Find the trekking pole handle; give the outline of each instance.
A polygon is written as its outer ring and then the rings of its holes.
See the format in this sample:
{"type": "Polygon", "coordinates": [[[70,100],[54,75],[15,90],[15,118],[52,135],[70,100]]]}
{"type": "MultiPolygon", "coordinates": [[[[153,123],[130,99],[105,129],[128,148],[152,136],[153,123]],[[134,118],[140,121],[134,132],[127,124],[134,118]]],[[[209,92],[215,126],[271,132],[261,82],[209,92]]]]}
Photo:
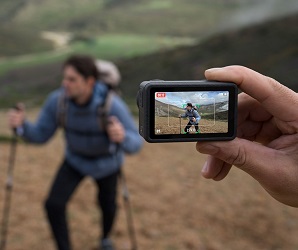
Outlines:
{"type": "MultiPolygon", "coordinates": [[[[23,104],[16,104],[11,108],[16,111],[21,111],[23,108],[20,106],[23,104]]],[[[12,129],[15,136],[17,135],[17,128],[14,128],[12,129]]]]}

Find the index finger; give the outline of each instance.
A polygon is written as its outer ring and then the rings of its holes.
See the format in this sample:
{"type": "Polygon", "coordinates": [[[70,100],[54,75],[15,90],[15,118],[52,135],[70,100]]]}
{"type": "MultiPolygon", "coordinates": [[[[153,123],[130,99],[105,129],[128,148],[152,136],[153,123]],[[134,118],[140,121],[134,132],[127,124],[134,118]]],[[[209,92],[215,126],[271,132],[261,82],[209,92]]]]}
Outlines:
{"type": "Polygon", "coordinates": [[[239,88],[262,104],[263,107],[273,115],[285,121],[290,121],[297,120],[298,111],[297,109],[298,101],[297,94],[293,91],[275,80],[250,69],[242,66],[227,66],[229,67],[209,69],[205,73],[205,75],[208,80],[212,80],[229,82],[233,82],[238,85],[239,88]]]}

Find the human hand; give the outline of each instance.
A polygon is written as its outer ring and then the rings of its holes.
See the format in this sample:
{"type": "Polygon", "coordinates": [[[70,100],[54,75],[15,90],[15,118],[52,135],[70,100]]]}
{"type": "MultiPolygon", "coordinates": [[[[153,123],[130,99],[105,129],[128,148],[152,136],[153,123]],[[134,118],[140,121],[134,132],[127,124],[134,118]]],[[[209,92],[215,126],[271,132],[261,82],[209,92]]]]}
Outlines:
{"type": "Polygon", "coordinates": [[[202,170],[202,174],[205,178],[209,178],[218,181],[226,177],[232,165],[241,169],[255,178],[272,197],[281,202],[288,205],[298,207],[298,107],[298,94],[271,78],[267,77],[247,68],[239,66],[231,66],[222,68],[206,70],[205,75],[208,80],[235,82],[244,93],[239,94],[238,115],[238,129],[237,138],[232,141],[222,142],[198,142],[196,147],[199,152],[210,155],[202,170]]]}
{"type": "Polygon", "coordinates": [[[13,129],[17,128],[22,126],[25,120],[25,105],[21,103],[20,103],[18,104],[17,104],[16,108],[11,109],[8,113],[8,123],[10,128],[13,129]]]}
{"type": "Polygon", "coordinates": [[[107,132],[110,140],[115,143],[122,143],[125,137],[125,130],[122,124],[118,119],[117,117],[113,116],[109,118],[109,123],[107,127],[107,132]]]}

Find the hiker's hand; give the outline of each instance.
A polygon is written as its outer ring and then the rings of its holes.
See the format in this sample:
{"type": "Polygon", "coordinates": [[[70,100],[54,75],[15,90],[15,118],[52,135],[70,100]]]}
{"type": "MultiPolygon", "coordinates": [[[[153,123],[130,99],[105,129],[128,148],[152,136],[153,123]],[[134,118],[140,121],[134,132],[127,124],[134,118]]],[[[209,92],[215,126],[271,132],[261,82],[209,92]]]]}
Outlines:
{"type": "Polygon", "coordinates": [[[125,137],[125,130],[122,124],[118,119],[117,117],[113,116],[109,118],[109,124],[107,130],[108,135],[110,140],[115,143],[119,143],[123,142],[123,141],[125,137]]]}
{"type": "Polygon", "coordinates": [[[230,82],[235,82],[244,93],[239,95],[238,116],[238,136],[235,140],[227,142],[197,142],[197,150],[202,153],[210,155],[202,170],[202,175],[206,178],[210,178],[216,180],[221,180],[227,175],[232,165],[236,166],[249,174],[259,182],[269,194],[277,200],[288,205],[298,207],[298,106],[298,94],[272,79],[247,68],[239,66],[229,66],[229,67],[208,70],[204,73],[208,80],[212,80],[230,82]]]}
{"type": "Polygon", "coordinates": [[[181,118],[182,117],[180,113],[178,117],[179,118],[181,118]]]}
{"type": "Polygon", "coordinates": [[[24,104],[20,103],[21,104],[17,104],[16,108],[11,109],[8,114],[8,119],[9,127],[13,129],[17,128],[22,126],[25,120],[25,108],[24,104]]]}

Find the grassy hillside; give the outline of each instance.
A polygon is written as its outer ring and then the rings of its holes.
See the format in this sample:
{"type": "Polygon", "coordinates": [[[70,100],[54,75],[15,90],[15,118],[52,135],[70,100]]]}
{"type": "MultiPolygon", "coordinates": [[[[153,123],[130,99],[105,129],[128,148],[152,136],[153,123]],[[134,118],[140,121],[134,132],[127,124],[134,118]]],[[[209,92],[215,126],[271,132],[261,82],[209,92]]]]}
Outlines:
{"type": "Polygon", "coordinates": [[[218,35],[195,46],[184,47],[163,53],[158,53],[147,56],[119,62],[119,66],[123,75],[123,94],[128,98],[133,98],[138,88],[139,83],[145,80],[156,79],[172,80],[199,79],[203,79],[205,70],[210,67],[217,67],[235,64],[244,65],[271,76],[275,78],[296,91],[298,91],[298,73],[297,69],[298,65],[298,14],[284,19],[274,21],[241,30],[218,35]]]}
{"type": "MultiPolygon", "coordinates": [[[[200,115],[203,119],[214,120],[212,119],[219,120],[228,120],[228,111],[220,111],[220,107],[221,107],[227,104],[227,102],[223,102],[219,103],[216,103],[215,111],[216,109],[215,116],[214,115],[214,104],[202,105],[198,108],[198,111],[200,115]]],[[[164,103],[157,100],[155,100],[155,107],[156,107],[155,111],[155,115],[161,117],[168,117],[168,116],[177,118],[180,115],[185,113],[185,109],[180,108],[174,105],[169,105],[164,103]]]]}
{"type": "Polygon", "coordinates": [[[216,112],[214,117],[214,114],[206,114],[202,115],[202,119],[203,118],[210,120],[214,120],[218,121],[219,120],[224,121],[228,121],[228,111],[222,111],[220,112],[216,112]]]}
{"type": "Polygon", "coordinates": [[[206,32],[206,26],[213,25],[220,19],[215,14],[222,6],[224,10],[233,11],[219,3],[215,5],[206,4],[202,1],[195,3],[191,1],[171,0],[161,2],[153,0],[144,1],[124,0],[69,0],[65,1],[51,0],[19,0],[13,1],[3,0],[0,4],[0,20],[2,23],[0,30],[0,38],[3,43],[0,47],[0,56],[20,55],[48,50],[51,48],[48,41],[41,38],[41,32],[45,30],[58,31],[67,31],[72,34],[73,42],[79,41],[84,42],[88,46],[88,42],[99,36],[107,34],[133,34],[165,36],[183,36],[194,37],[206,32]],[[195,14],[199,14],[201,18],[192,20],[195,14]],[[194,25],[188,25],[191,21],[194,25]],[[27,41],[31,41],[30,45],[27,41]]]}
{"type": "Polygon", "coordinates": [[[42,40],[39,34],[31,30],[30,27],[26,28],[13,27],[10,25],[0,27],[0,45],[1,43],[0,50],[0,58],[3,56],[14,56],[26,53],[26,54],[44,51],[52,50],[53,46],[51,42],[46,40],[42,40]],[[12,31],[13,28],[13,33],[12,31]]]}
{"type": "Polygon", "coordinates": [[[154,30],[155,33],[158,30],[164,34],[169,34],[174,32],[175,36],[179,33],[187,33],[190,29],[192,35],[194,30],[198,33],[202,24],[198,20],[203,18],[193,19],[194,16],[204,17],[206,22],[215,20],[215,15],[220,8],[224,12],[230,12],[239,6],[257,4],[256,0],[201,0],[197,1],[189,0],[168,0],[164,1],[150,0],[69,0],[62,1],[56,0],[18,0],[14,1],[4,0],[0,3],[1,8],[0,15],[5,23],[12,23],[28,25],[37,30],[44,29],[64,30],[69,29],[73,31],[85,30],[117,32],[122,32],[128,29],[143,33],[147,33],[154,30]],[[196,29],[186,22],[192,20],[192,24],[196,24],[196,29]],[[160,20],[164,20],[163,25],[160,24],[160,20]],[[152,24],[159,23],[158,27],[152,24]],[[184,23],[188,26],[183,27],[184,23]]]}
{"type": "MultiPolygon", "coordinates": [[[[34,53],[22,56],[13,56],[4,58],[0,58],[0,76],[11,70],[39,65],[44,65],[50,63],[59,63],[71,54],[78,53],[90,54],[95,57],[99,57],[103,59],[113,60],[121,58],[125,59],[133,57],[152,53],[158,51],[172,48],[177,46],[195,44],[196,40],[191,38],[187,38],[160,36],[139,35],[131,34],[107,34],[102,36],[98,36],[88,40],[72,42],[71,45],[61,48],[44,52],[34,53]]],[[[16,45],[9,43],[9,38],[6,40],[9,45],[7,49],[9,49],[11,45],[14,50],[16,45]]],[[[28,43],[31,38],[29,37],[28,43]]],[[[33,45],[37,47],[37,44],[33,45]]]]}
{"type": "Polygon", "coordinates": [[[21,55],[48,50],[49,46],[48,41],[41,38],[41,32],[47,30],[58,32],[65,31],[72,33],[74,41],[81,40],[91,40],[95,37],[107,34],[137,34],[146,35],[190,37],[199,39],[217,31],[233,27],[237,27],[257,22],[284,14],[298,9],[298,2],[294,0],[277,0],[273,1],[269,0],[260,1],[254,0],[170,0],[163,1],[153,0],[69,0],[62,1],[56,0],[1,0],[0,5],[0,18],[1,24],[0,39],[6,43],[0,46],[0,56],[21,55]],[[6,45],[10,43],[15,45],[6,50],[6,45]]]}
{"type": "Polygon", "coordinates": [[[206,32],[206,26],[210,27],[220,20],[224,21],[229,19],[230,15],[234,14],[238,11],[249,10],[256,7],[263,8],[263,16],[267,16],[267,13],[275,14],[284,10],[296,7],[295,1],[291,0],[284,1],[282,0],[265,0],[261,2],[254,0],[168,0],[163,1],[153,0],[69,0],[62,1],[56,0],[17,0],[14,5],[9,0],[4,0],[3,7],[8,9],[7,13],[2,10],[2,14],[11,13],[5,21],[30,26],[34,29],[69,30],[75,32],[89,31],[92,32],[129,32],[147,34],[177,35],[189,36],[200,35],[206,32]],[[263,4],[267,4],[265,9],[263,4]]]}
{"type": "Polygon", "coordinates": [[[185,110],[176,106],[164,103],[157,100],[155,100],[155,107],[157,107],[157,109],[155,111],[156,115],[160,116],[161,117],[169,117],[167,116],[177,117],[185,112],[185,110]]]}
{"type": "MultiPolygon", "coordinates": [[[[210,67],[237,64],[245,65],[273,77],[297,91],[298,89],[297,83],[298,75],[297,67],[298,65],[298,15],[244,29],[240,31],[236,31],[218,35],[195,46],[191,46],[183,47],[169,51],[160,52],[147,56],[137,57],[127,60],[117,61],[123,76],[122,91],[125,98],[135,108],[135,97],[140,81],[152,79],[178,80],[185,79],[202,79],[204,70],[210,67]]],[[[58,86],[60,81],[60,77],[59,64],[55,63],[48,63],[50,64],[37,66],[11,71],[0,77],[0,107],[7,107],[13,104],[18,100],[22,100],[28,103],[39,104],[48,92],[58,86]]]]}

